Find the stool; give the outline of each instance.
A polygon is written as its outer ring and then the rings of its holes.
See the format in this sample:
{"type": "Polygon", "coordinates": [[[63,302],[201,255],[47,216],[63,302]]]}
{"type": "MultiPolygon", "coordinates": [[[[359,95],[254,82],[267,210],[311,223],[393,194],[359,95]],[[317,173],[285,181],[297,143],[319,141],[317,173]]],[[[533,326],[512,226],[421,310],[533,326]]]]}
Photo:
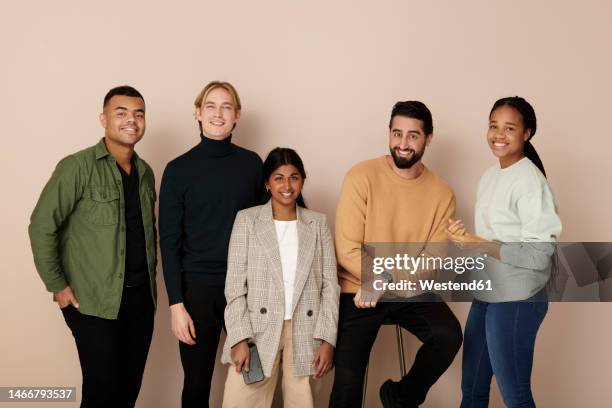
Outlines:
{"type": "MultiPolygon", "coordinates": [[[[406,366],[404,352],[403,339],[402,330],[399,325],[395,325],[396,331],[396,338],[398,350],[398,355],[399,363],[401,378],[403,378],[406,374],[406,366]]],[[[362,408],[364,408],[366,394],[369,363],[367,364],[366,369],[363,388],[362,393],[362,408]]]]}

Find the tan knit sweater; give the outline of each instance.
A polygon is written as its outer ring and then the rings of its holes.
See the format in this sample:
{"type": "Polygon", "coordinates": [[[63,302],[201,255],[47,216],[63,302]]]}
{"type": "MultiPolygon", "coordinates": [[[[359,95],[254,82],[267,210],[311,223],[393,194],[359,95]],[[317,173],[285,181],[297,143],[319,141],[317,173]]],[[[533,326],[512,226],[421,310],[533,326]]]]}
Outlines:
{"type": "Polygon", "coordinates": [[[361,243],[406,243],[447,242],[445,230],[448,217],[454,217],[455,207],[455,198],[452,189],[441,179],[425,167],[423,173],[416,179],[408,180],[400,177],[393,171],[385,156],[359,163],[350,170],[345,178],[336,214],[335,241],[340,283],[342,293],[356,293],[361,283],[361,243]]]}

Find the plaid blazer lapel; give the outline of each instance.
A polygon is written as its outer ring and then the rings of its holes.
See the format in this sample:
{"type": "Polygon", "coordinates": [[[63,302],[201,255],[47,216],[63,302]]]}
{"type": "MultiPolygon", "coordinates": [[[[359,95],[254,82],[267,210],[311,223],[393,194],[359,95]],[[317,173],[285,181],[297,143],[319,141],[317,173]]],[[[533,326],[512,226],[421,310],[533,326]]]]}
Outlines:
{"type": "Polygon", "coordinates": [[[263,248],[268,259],[272,274],[275,278],[274,280],[277,286],[278,286],[284,290],[282,269],[276,231],[272,214],[271,201],[266,205],[262,206],[260,213],[255,223],[256,236],[263,248]]]}
{"type": "Polygon", "coordinates": [[[315,250],[316,239],[315,222],[309,217],[297,205],[298,251],[296,273],[294,285],[294,290],[292,302],[292,314],[300,297],[306,281],[310,272],[315,250]]]}

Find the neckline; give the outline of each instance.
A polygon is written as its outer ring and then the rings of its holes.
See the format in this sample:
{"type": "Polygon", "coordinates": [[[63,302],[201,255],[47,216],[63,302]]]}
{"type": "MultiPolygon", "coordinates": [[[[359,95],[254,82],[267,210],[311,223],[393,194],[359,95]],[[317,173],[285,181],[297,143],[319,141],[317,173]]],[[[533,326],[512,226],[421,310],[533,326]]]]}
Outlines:
{"type": "Polygon", "coordinates": [[[414,186],[422,183],[427,177],[429,173],[429,170],[423,162],[423,172],[417,177],[413,179],[409,179],[403,178],[394,172],[387,160],[388,155],[384,155],[379,158],[379,164],[383,167],[384,171],[393,181],[407,185],[411,185],[414,186]]]}
{"type": "Polygon", "coordinates": [[[521,166],[525,163],[526,160],[530,160],[526,157],[524,157],[519,160],[508,167],[502,168],[498,160],[497,164],[497,168],[500,172],[505,173],[512,171],[512,170],[521,166]]]}
{"type": "Polygon", "coordinates": [[[231,141],[232,137],[231,133],[227,138],[220,140],[212,139],[207,137],[202,133],[200,135],[201,141],[199,146],[206,154],[212,156],[217,157],[221,157],[226,156],[230,154],[234,151],[235,145],[231,141]]]}

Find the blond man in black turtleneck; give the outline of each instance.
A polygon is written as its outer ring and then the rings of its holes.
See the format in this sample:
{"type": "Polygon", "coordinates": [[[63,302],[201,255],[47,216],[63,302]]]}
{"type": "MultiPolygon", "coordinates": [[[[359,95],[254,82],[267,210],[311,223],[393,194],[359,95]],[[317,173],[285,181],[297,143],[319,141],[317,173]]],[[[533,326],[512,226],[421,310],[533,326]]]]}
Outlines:
{"type": "Polygon", "coordinates": [[[258,204],[262,187],[262,162],[258,154],[231,143],[232,133],[240,117],[241,105],[239,97],[233,86],[226,82],[212,81],[201,91],[195,101],[195,116],[199,124],[201,142],[184,154],[168,163],[164,172],[160,194],[160,239],[164,276],[170,304],[172,331],[179,341],[180,354],[185,376],[182,394],[182,407],[208,407],[210,387],[225,306],[224,288],[229,240],[235,216],[239,210],[258,204]]]}

